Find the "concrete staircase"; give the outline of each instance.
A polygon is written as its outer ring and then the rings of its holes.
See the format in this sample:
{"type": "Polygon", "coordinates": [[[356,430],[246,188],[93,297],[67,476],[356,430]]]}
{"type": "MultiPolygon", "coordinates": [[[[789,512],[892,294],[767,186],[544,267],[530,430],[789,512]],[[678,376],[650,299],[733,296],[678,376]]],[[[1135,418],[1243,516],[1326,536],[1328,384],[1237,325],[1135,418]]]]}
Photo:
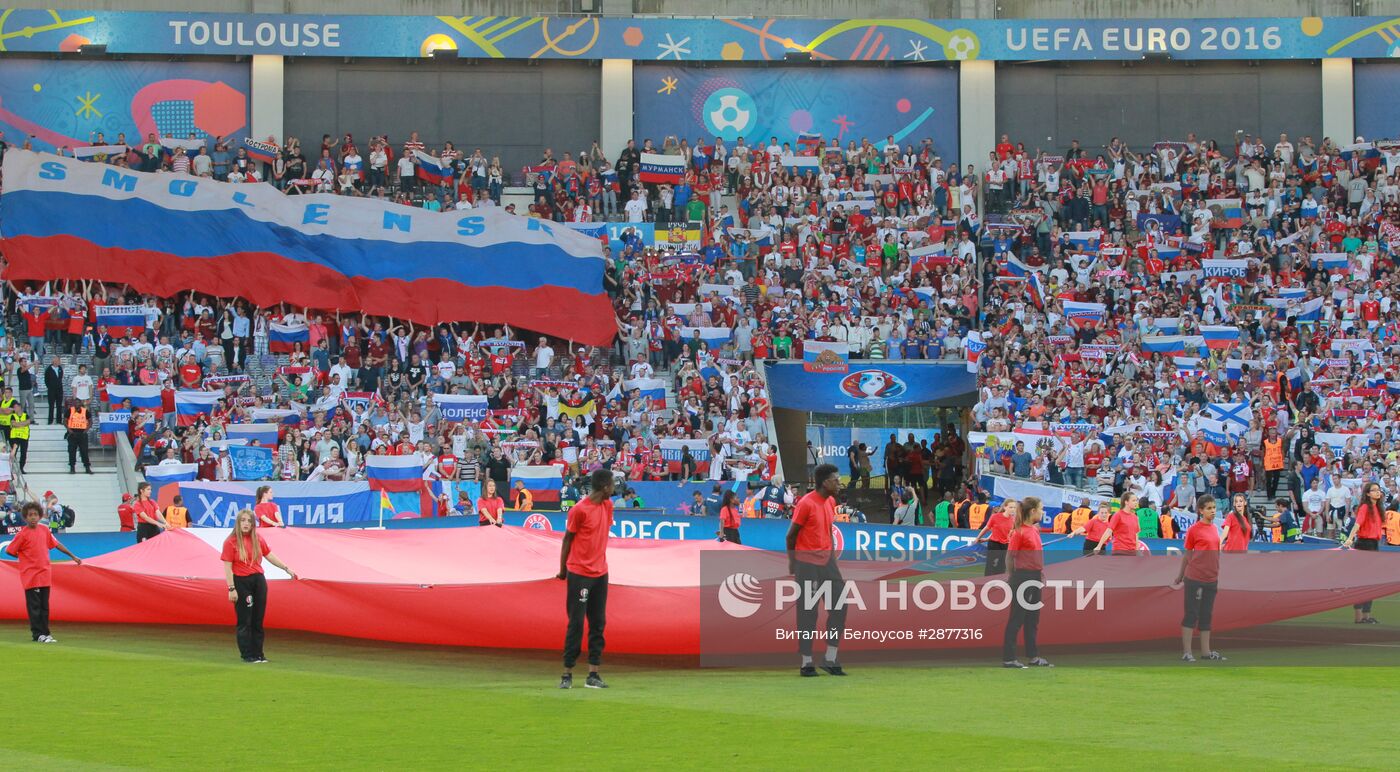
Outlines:
{"type": "Polygon", "coordinates": [[[28,460],[23,476],[24,490],[19,492],[23,498],[39,499],[47,491],[53,491],[61,504],[71,507],[76,514],[76,524],[71,530],[77,532],[118,530],[119,525],[116,509],[121,499],[114,452],[93,445],[89,448],[94,475],[85,474],[80,459],[76,465],[77,474],[69,474],[64,426],[41,423],[32,427],[28,460]]]}

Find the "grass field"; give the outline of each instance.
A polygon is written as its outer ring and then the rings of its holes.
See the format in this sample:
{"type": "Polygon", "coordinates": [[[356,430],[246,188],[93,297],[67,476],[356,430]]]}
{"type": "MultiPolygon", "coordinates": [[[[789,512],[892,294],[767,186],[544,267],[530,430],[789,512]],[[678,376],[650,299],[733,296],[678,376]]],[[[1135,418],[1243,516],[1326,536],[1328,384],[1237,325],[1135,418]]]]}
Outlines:
{"type": "MultiPolygon", "coordinates": [[[[1349,609],[1222,639],[1217,645],[1232,656],[1228,663],[1177,664],[1169,642],[1144,652],[1056,654],[1055,670],[1008,671],[968,657],[939,667],[853,666],[850,678],[799,679],[793,667],[769,670],[701,670],[691,661],[612,657],[603,670],[613,689],[558,691],[558,659],[552,652],[497,652],[383,644],[269,630],[267,665],[246,665],[237,660],[231,629],[57,624],[58,646],[32,644],[23,623],[0,622],[0,657],[10,728],[0,736],[0,758],[8,769],[193,768],[391,769],[396,768],[765,768],[953,766],[982,769],[1145,768],[1317,769],[1395,768],[1400,750],[1390,729],[1400,708],[1400,647],[1393,624],[1367,628],[1370,642],[1307,647],[1350,624],[1349,609]],[[1338,663],[1311,667],[1249,666],[1300,661],[1338,663]]],[[[1376,611],[1383,620],[1400,612],[1400,602],[1388,598],[1376,611]]]]}

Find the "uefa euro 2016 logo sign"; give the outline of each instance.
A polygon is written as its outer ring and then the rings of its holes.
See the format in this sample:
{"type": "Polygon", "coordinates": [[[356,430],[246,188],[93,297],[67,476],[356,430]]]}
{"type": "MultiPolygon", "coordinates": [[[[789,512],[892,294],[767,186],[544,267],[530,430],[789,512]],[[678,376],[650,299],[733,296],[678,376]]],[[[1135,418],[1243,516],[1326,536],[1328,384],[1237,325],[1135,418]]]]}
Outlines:
{"type": "Polygon", "coordinates": [[[702,114],[705,125],[711,133],[729,142],[745,134],[756,122],[757,108],[753,99],[748,93],[736,88],[720,88],[709,95],[702,108],[702,114]]]}
{"type": "Polygon", "coordinates": [[[892,374],[882,370],[867,369],[850,373],[840,382],[840,388],[846,395],[863,400],[881,400],[897,398],[904,395],[908,388],[903,380],[892,374]]]}

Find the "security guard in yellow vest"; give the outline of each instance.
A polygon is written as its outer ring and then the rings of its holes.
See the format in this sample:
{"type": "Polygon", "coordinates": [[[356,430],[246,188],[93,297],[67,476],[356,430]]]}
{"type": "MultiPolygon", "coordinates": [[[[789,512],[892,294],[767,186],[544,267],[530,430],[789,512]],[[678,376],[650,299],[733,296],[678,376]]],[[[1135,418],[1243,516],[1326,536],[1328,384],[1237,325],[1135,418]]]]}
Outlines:
{"type": "Polygon", "coordinates": [[[66,434],[70,474],[75,473],[76,460],[80,455],[87,474],[93,474],[89,456],[88,430],[91,423],[87,406],[76,399],[70,397],[67,402],[67,417],[65,423],[68,430],[66,434]]]}
{"type": "Polygon", "coordinates": [[[0,431],[3,431],[6,437],[10,437],[10,428],[12,424],[15,412],[22,409],[22,407],[17,399],[13,396],[10,387],[3,388],[3,395],[0,395],[0,431]]]}
{"type": "Polygon", "coordinates": [[[28,415],[23,410],[22,406],[15,406],[14,412],[7,414],[10,420],[8,429],[9,433],[9,439],[12,449],[16,452],[20,471],[23,474],[26,465],[31,422],[28,415]]]}

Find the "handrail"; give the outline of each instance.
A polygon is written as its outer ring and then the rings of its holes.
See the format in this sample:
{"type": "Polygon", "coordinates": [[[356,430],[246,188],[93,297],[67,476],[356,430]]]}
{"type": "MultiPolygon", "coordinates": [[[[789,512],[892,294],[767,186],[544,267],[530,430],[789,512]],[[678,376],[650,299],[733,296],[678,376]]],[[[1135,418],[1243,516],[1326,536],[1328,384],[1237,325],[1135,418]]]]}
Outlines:
{"type": "Polygon", "coordinates": [[[118,480],[121,492],[135,496],[138,485],[147,482],[144,474],[135,470],[136,458],[134,451],[126,434],[119,432],[115,434],[116,461],[118,480]]]}

